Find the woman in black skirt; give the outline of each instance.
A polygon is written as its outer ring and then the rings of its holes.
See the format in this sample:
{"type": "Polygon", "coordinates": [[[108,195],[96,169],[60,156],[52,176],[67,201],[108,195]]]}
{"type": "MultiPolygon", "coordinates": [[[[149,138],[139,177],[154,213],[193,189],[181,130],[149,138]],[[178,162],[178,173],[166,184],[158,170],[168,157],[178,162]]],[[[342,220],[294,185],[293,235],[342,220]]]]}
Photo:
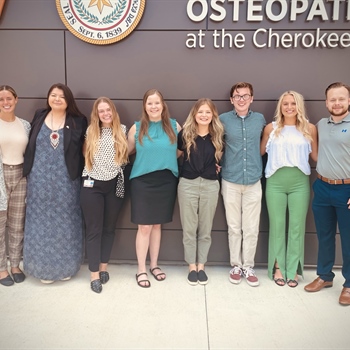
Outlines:
{"type": "Polygon", "coordinates": [[[177,150],[177,133],[181,129],[176,120],[170,118],[167,106],[161,93],[154,89],[146,91],[143,100],[143,109],[141,119],[132,126],[128,134],[129,155],[136,152],[136,156],[130,176],[131,182],[131,221],[139,226],[136,237],[136,251],[138,262],[138,271],[136,275],[137,284],[144,289],[151,286],[146,270],[146,258],[149,249],[150,259],[150,272],[157,281],[163,281],[166,277],[165,273],[157,266],[161,236],[161,224],[171,222],[176,196],[178,177],[177,150]]]}

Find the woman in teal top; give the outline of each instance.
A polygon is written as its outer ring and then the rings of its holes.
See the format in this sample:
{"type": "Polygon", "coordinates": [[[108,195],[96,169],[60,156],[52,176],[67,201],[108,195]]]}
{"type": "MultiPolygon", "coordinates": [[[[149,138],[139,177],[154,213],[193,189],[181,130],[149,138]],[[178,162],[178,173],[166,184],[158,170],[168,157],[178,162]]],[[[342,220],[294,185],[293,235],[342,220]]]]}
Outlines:
{"type": "Polygon", "coordinates": [[[136,152],[136,158],[130,175],[131,183],[131,221],[139,226],[136,237],[136,251],[138,262],[138,271],[136,275],[137,284],[143,288],[147,288],[151,285],[146,272],[146,258],[149,249],[150,259],[150,271],[157,281],[163,281],[166,277],[165,273],[157,266],[161,236],[161,224],[171,222],[176,196],[178,177],[177,150],[177,133],[181,128],[175,120],[170,118],[167,106],[161,93],[157,90],[151,89],[146,92],[143,99],[143,109],[141,119],[132,126],[128,134],[129,155],[136,152]]]}

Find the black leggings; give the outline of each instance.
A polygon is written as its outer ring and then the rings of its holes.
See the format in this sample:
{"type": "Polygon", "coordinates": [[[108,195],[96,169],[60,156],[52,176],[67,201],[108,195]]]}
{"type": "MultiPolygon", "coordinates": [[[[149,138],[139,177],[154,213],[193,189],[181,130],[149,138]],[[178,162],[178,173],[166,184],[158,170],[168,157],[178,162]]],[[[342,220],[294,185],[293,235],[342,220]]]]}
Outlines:
{"type": "Polygon", "coordinates": [[[116,178],[109,181],[104,181],[94,180],[94,185],[92,188],[84,187],[84,180],[87,178],[83,178],[80,200],[86,227],[86,246],[89,268],[90,272],[95,272],[99,271],[99,263],[108,263],[113,245],[115,234],[115,228],[117,219],[123,203],[123,198],[119,198],[115,196],[116,184],[116,178]]]}

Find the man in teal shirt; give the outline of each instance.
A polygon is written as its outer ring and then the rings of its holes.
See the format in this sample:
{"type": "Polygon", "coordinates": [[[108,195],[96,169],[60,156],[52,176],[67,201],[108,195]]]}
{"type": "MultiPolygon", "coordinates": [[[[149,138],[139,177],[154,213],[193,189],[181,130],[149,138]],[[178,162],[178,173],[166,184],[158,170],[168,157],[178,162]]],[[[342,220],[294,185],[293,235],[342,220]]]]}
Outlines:
{"type": "Polygon", "coordinates": [[[250,106],[253,101],[253,88],[251,84],[246,82],[239,82],[232,87],[230,93],[230,100],[235,109],[220,115],[220,119],[225,129],[225,150],[222,160],[222,191],[228,228],[228,235],[230,254],[230,263],[232,267],[229,277],[230,283],[239,284],[243,275],[247,282],[250,286],[259,286],[259,281],[253,269],[258,238],[261,207],[262,191],[260,180],[262,176],[262,160],[260,152],[260,143],[262,132],[266,123],[264,115],[250,110],[250,106]]]}

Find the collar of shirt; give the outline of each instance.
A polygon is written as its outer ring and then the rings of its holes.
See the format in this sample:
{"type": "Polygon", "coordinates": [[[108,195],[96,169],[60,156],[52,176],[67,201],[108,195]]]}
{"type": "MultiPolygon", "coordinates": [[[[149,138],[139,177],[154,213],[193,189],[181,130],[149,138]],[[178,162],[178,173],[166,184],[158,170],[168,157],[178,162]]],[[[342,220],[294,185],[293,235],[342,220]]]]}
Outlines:
{"type": "Polygon", "coordinates": [[[235,116],[239,118],[246,118],[250,116],[252,112],[251,110],[248,110],[248,112],[246,116],[239,116],[234,108],[233,111],[234,116],[235,116]]]}
{"type": "Polygon", "coordinates": [[[339,124],[345,122],[350,122],[350,113],[348,113],[341,121],[337,123],[333,121],[335,120],[332,119],[332,116],[329,117],[327,123],[339,124]]]}

